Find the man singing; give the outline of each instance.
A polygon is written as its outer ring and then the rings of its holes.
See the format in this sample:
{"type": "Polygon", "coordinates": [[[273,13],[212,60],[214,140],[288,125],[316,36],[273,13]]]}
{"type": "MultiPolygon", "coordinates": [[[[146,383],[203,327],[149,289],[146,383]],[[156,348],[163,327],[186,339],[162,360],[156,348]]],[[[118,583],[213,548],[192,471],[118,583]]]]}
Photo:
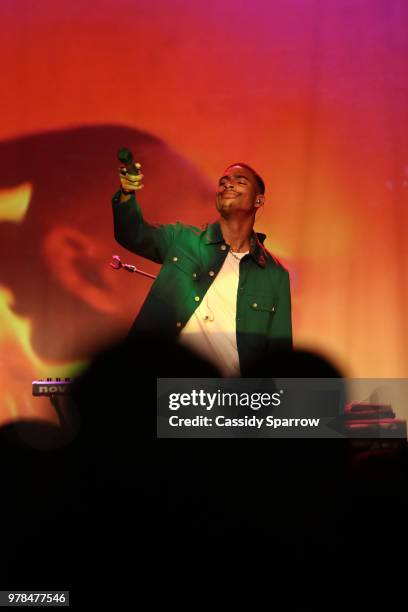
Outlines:
{"type": "Polygon", "coordinates": [[[256,364],[273,358],[273,350],[292,347],[291,305],[289,275],[281,263],[262,246],[266,235],[254,232],[256,212],[265,202],[265,185],[261,177],[248,165],[240,162],[227,167],[219,181],[216,196],[217,221],[206,226],[204,230],[178,222],[174,224],[154,225],[146,223],[133,193],[142,188],[143,175],[138,164],[139,174],[131,179],[120,174],[121,188],[113,198],[114,227],[116,240],[128,250],[163,265],[153,285],[131,330],[143,332],[161,332],[171,336],[215,365],[223,377],[256,376],[256,364]]]}

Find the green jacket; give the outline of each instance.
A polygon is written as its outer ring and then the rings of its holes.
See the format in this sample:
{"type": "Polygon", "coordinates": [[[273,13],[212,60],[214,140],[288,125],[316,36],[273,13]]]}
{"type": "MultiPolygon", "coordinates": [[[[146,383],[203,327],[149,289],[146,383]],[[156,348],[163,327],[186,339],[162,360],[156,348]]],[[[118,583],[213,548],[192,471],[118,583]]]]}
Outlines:
{"type": "MultiPolygon", "coordinates": [[[[120,203],[120,191],[113,198],[114,229],[116,241],[131,252],[163,265],[135,321],[132,331],[159,332],[176,337],[200,303],[221,268],[229,249],[225,242],[218,222],[207,225],[204,230],[180,223],[161,225],[152,225],[146,222],[133,195],[127,202],[120,203]]],[[[290,285],[288,271],[262,245],[266,235],[253,232],[250,253],[241,259],[236,316],[237,343],[242,377],[253,371],[250,365],[256,360],[265,358],[269,351],[278,348],[291,348],[292,342],[290,285]]]]}

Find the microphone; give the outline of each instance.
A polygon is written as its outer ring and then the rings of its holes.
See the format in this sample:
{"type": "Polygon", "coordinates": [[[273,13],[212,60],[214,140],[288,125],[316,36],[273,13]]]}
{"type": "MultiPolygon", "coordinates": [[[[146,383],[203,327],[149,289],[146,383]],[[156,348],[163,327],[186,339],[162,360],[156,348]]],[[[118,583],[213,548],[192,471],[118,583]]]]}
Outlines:
{"type": "Polygon", "coordinates": [[[130,181],[134,180],[134,177],[140,173],[134,162],[133,155],[131,151],[127,148],[123,147],[117,152],[117,157],[121,165],[120,170],[120,174],[125,177],[130,181]]]}

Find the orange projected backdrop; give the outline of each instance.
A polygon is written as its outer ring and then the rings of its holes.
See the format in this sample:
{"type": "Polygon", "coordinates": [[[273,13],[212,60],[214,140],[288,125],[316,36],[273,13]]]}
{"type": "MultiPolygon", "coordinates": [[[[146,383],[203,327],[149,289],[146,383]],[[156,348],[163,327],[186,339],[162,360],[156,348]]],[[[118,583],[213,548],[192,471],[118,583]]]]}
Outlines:
{"type": "Polygon", "coordinates": [[[256,167],[267,183],[267,202],[255,226],[268,235],[266,246],[288,266],[292,281],[294,338],[296,346],[316,349],[335,361],[349,377],[408,377],[407,289],[408,273],[408,4],[403,0],[374,0],[321,2],[308,0],[234,2],[230,0],[182,1],[146,0],[60,1],[4,0],[0,6],[2,74],[2,111],[0,118],[0,235],[2,250],[0,269],[0,422],[27,417],[54,419],[47,402],[31,398],[31,382],[34,378],[73,375],[97,348],[127,330],[149,289],[150,280],[112,271],[107,265],[113,252],[153,273],[158,267],[123,251],[113,240],[110,199],[117,186],[115,154],[120,146],[130,146],[143,165],[146,186],[139,198],[148,220],[166,222],[181,221],[198,224],[215,219],[213,196],[217,179],[227,163],[242,160],[256,167]]]}

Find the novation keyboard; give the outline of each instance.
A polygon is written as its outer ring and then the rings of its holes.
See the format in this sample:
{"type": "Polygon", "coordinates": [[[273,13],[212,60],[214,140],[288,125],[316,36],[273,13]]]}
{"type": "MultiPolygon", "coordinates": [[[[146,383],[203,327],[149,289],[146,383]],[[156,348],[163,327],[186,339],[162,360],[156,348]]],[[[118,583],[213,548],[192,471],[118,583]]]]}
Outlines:
{"type": "Polygon", "coordinates": [[[43,379],[32,381],[32,396],[61,396],[68,395],[71,386],[73,381],[69,378],[63,378],[65,379],[58,378],[54,379],[48,378],[44,380],[43,379]]]}

